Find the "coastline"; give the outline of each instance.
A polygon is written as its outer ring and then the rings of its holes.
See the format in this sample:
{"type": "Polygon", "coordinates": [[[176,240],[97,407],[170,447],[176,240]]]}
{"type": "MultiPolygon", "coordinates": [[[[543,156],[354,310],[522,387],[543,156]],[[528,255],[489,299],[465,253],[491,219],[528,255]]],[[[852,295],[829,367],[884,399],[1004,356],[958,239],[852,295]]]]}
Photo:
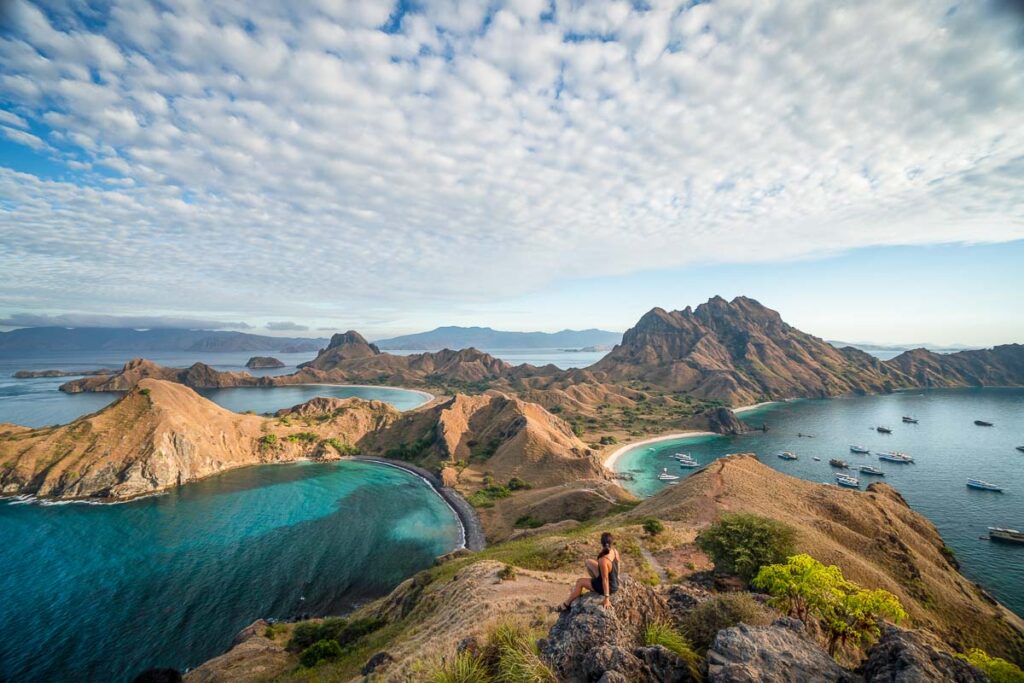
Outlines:
{"type": "Polygon", "coordinates": [[[692,430],[683,432],[674,433],[653,437],[639,441],[627,443],[617,449],[604,459],[603,463],[605,468],[613,472],[617,472],[614,466],[623,454],[637,447],[649,444],[683,438],[706,436],[716,436],[717,434],[713,432],[692,430]]]}
{"type": "Polygon", "coordinates": [[[754,410],[759,408],[777,403],[781,403],[786,401],[770,400],[750,405],[738,407],[733,409],[732,410],[734,414],[738,414],[754,410]]]}
{"type": "Polygon", "coordinates": [[[476,512],[472,505],[454,489],[444,486],[439,478],[427,470],[405,462],[380,457],[355,455],[342,457],[342,459],[364,462],[393,467],[419,477],[428,483],[449,507],[453,512],[462,530],[463,542],[460,547],[473,551],[483,550],[486,546],[486,540],[482,525],[476,512]]]}
{"type": "MultiPolygon", "coordinates": [[[[409,392],[417,394],[425,399],[424,403],[408,410],[413,410],[422,406],[438,397],[428,392],[422,390],[389,385],[378,385],[318,382],[320,383],[304,383],[273,385],[269,388],[285,387],[292,386],[336,386],[375,389],[391,389],[409,392]]],[[[251,388],[249,387],[225,387],[228,388],[251,388]]],[[[253,388],[267,388],[265,387],[250,387],[253,388]]]]}

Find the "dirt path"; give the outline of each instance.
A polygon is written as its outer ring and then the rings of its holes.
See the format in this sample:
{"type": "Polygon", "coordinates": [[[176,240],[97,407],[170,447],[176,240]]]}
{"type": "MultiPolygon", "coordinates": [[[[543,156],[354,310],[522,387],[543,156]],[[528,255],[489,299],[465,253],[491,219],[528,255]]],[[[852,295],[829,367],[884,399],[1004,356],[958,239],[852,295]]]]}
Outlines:
{"type": "Polygon", "coordinates": [[[641,555],[644,559],[656,573],[663,584],[669,583],[669,579],[665,570],[662,566],[649,550],[641,545],[640,550],[641,555]]]}

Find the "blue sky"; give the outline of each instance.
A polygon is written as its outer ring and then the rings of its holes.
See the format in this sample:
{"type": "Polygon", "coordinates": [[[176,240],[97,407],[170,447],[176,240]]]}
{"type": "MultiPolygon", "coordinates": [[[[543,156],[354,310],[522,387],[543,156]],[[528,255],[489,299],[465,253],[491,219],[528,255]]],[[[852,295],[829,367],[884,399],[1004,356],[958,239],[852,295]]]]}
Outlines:
{"type": "Polygon", "coordinates": [[[1024,21],[1011,2],[907,0],[898,4],[776,0],[618,2],[554,0],[281,3],[271,0],[203,2],[10,0],[0,24],[0,327],[24,324],[201,324],[291,335],[354,328],[376,337],[454,323],[550,331],[570,327],[626,328],[650,307],[681,308],[717,295],[749,295],[780,311],[787,321],[820,336],[858,341],[987,344],[1024,339],[1021,263],[1024,255],[1024,21]]]}

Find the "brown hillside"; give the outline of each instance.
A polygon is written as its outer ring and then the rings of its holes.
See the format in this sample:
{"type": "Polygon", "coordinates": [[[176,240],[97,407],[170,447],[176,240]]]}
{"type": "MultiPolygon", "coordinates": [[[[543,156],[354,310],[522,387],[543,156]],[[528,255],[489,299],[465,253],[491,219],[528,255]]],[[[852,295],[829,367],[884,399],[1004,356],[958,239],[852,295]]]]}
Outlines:
{"type": "Polygon", "coordinates": [[[992,654],[1024,662],[1024,622],[959,573],[943,554],[944,542],[930,521],[912,510],[891,486],[874,482],[865,493],[805,481],[775,471],[750,455],[737,455],[718,460],[681,483],[646,500],[631,512],[629,517],[653,516],[669,520],[682,520],[700,525],[712,522],[722,511],[751,512],[787,523],[798,530],[798,548],[825,563],[839,565],[847,577],[865,586],[885,588],[898,596],[916,625],[931,629],[960,650],[979,646],[992,654]]]}

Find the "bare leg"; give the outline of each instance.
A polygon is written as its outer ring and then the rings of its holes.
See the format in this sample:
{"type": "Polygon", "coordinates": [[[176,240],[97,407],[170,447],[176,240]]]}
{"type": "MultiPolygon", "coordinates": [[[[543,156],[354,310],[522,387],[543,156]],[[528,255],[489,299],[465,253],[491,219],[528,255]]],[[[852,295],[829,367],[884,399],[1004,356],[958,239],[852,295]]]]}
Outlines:
{"type": "Polygon", "coordinates": [[[593,559],[587,559],[585,562],[585,566],[588,573],[592,578],[597,578],[600,576],[600,572],[599,568],[598,561],[593,559]]]}
{"type": "Polygon", "coordinates": [[[591,587],[590,578],[578,578],[568,599],[563,603],[563,607],[568,607],[570,604],[581,596],[583,592],[591,587]]]}

